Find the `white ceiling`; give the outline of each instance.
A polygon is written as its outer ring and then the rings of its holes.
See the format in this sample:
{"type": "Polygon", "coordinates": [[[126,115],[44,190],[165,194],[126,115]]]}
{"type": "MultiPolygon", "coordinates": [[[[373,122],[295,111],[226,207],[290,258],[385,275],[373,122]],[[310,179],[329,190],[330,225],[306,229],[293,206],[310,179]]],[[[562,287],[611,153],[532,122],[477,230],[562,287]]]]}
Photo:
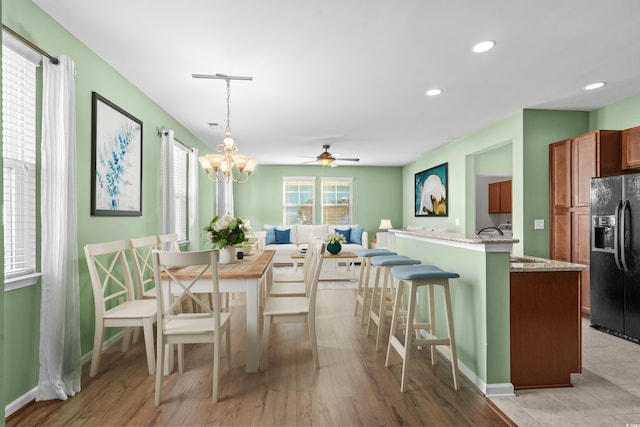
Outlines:
{"type": "MultiPolygon", "coordinates": [[[[224,80],[192,79],[192,73],[254,76],[254,81],[231,81],[231,128],[241,153],[255,158],[262,164],[299,164],[320,153],[325,143],[345,157],[360,157],[360,165],[404,165],[443,145],[471,133],[524,108],[591,110],[640,92],[640,0],[448,0],[269,0],[220,1],[216,0],[32,0],[203,141],[212,147],[222,142],[226,120],[226,88],[224,80]],[[476,42],[495,39],[496,47],[486,54],[475,54],[470,49],[476,42]],[[596,81],[608,82],[604,88],[588,92],[582,87],[596,81]],[[439,97],[425,97],[425,90],[437,87],[444,91],[439,97]],[[208,122],[219,122],[221,129],[210,129],[208,122]]],[[[111,100],[116,94],[100,93],[111,100]]]]}

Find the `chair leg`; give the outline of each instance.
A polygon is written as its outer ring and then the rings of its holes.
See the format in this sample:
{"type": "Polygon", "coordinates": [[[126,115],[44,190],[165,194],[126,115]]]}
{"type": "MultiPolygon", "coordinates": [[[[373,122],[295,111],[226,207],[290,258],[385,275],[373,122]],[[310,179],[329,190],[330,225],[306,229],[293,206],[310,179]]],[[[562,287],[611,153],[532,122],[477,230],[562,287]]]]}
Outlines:
{"type": "Polygon", "coordinates": [[[159,405],[161,398],[161,390],[163,369],[164,357],[164,342],[163,338],[162,333],[158,333],[157,346],[156,373],[155,390],[154,405],[157,406],[159,405]]]}
{"type": "MultiPolygon", "coordinates": [[[[375,267],[374,283],[373,288],[371,294],[371,300],[369,308],[369,312],[367,324],[366,335],[368,336],[370,331],[372,320],[372,314],[375,315],[376,297],[379,281],[380,275],[380,271],[381,267],[375,267]]],[[[364,304],[363,305],[363,312],[365,311],[364,304]]],[[[380,326],[378,322],[378,328],[380,326]]]]}
{"type": "Polygon", "coordinates": [[[104,329],[101,322],[96,321],[96,325],[94,333],[94,342],[92,358],[90,370],[90,377],[94,377],[98,372],[101,357],[103,341],[104,333],[104,329]]]}
{"type": "Polygon", "coordinates": [[[269,338],[271,324],[272,320],[271,316],[265,315],[263,319],[263,340],[261,348],[262,354],[262,359],[261,363],[262,367],[262,371],[266,369],[268,365],[269,338]]]}
{"type": "MultiPolygon", "coordinates": [[[[429,313],[429,322],[430,326],[429,331],[432,338],[436,339],[435,314],[434,291],[434,285],[428,285],[429,313]]],[[[430,351],[431,361],[432,365],[436,365],[437,361],[436,354],[436,345],[432,344],[430,347],[430,351]]]]}
{"type": "Polygon", "coordinates": [[[397,284],[396,291],[396,295],[394,299],[393,309],[392,314],[392,321],[391,321],[389,337],[385,362],[385,367],[390,367],[390,358],[391,350],[393,346],[392,342],[396,332],[399,321],[400,303],[400,296],[404,289],[404,282],[400,279],[397,284]]]}
{"type": "Polygon", "coordinates": [[[359,304],[359,299],[361,294],[364,295],[362,292],[363,292],[363,287],[366,262],[366,258],[363,258],[361,262],[360,272],[359,277],[358,285],[356,293],[356,297],[354,309],[354,317],[355,315],[356,317],[359,304]]]}
{"type": "MultiPolygon", "coordinates": [[[[184,370],[184,344],[177,344],[178,360],[178,372],[183,374],[184,370]]],[[[174,347],[170,346],[172,352],[174,351],[174,347]]]]}
{"type": "Polygon", "coordinates": [[[366,312],[367,303],[370,296],[369,287],[370,271],[371,265],[368,261],[365,274],[363,286],[362,303],[362,310],[361,315],[360,324],[363,325],[365,320],[366,312]]]}
{"type": "Polygon", "coordinates": [[[316,329],[315,322],[315,316],[309,316],[308,323],[310,341],[313,359],[314,368],[319,370],[319,359],[317,345],[316,329]]]}
{"type": "Polygon", "coordinates": [[[416,293],[416,287],[413,283],[410,287],[406,325],[405,340],[404,347],[402,375],[401,380],[401,392],[405,392],[406,388],[407,377],[410,366],[411,351],[413,346],[413,329],[415,311],[416,293]]]}
{"type": "Polygon", "coordinates": [[[149,372],[150,375],[153,375],[155,371],[155,360],[154,343],[153,322],[149,319],[143,319],[143,328],[145,343],[145,347],[149,372]]]}
{"type": "Polygon", "coordinates": [[[129,348],[129,345],[131,341],[131,339],[133,328],[129,327],[125,327],[123,331],[123,333],[122,352],[127,352],[129,348]]]}
{"type": "Polygon", "coordinates": [[[229,370],[233,369],[232,368],[231,363],[231,347],[230,326],[230,320],[227,321],[227,326],[225,330],[226,342],[226,351],[227,365],[229,370]]]}
{"type": "Polygon", "coordinates": [[[447,327],[449,339],[451,357],[452,373],[453,375],[454,389],[457,390],[459,389],[458,380],[458,373],[457,354],[455,340],[455,335],[454,331],[452,315],[451,302],[450,289],[447,281],[443,287],[445,303],[445,307],[447,320],[447,327]]]}
{"type": "Polygon", "coordinates": [[[221,331],[216,331],[215,334],[213,370],[212,399],[213,404],[218,402],[218,392],[220,361],[220,342],[221,344],[220,335],[221,331]]]}

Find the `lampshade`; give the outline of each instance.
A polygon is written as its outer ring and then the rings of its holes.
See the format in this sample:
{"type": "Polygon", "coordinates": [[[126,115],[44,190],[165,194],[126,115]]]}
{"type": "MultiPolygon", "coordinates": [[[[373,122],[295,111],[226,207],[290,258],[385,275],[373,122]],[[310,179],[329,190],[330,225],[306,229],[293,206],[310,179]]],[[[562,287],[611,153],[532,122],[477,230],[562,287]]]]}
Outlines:
{"type": "Polygon", "coordinates": [[[380,226],[379,224],[379,229],[383,229],[385,230],[392,229],[393,227],[390,219],[381,219],[380,226]]]}

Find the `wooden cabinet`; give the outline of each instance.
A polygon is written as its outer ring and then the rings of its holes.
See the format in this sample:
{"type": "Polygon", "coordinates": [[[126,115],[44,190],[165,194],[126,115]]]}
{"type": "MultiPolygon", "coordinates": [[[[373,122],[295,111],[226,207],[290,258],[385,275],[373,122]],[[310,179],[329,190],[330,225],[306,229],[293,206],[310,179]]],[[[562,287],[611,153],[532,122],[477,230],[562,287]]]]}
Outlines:
{"type": "MultiPolygon", "coordinates": [[[[590,241],[590,178],[616,175],[622,172],[621,164],[622,160],[621,131],[599,130],[554,143],[549,146],[550,222],[550,257],[554,259],[588,265],[589,261],[590,241]]],[[[582,272],[581,291],[582,311],[589,314],[589,274],[582,272]]]]}
{"type": "Polygon", "coordinates": [[[622,131],[622,169],[627,170],[640,169],[640,126],[622,131]]]}
{"type": "Polygon", "coordinates": [[[580,271],[549,271],[545,272],[510,272],[510,366],[511,382],[516,390],[534,388],[571,387],[571,373],[578,373],[582,371],[582,361],[580,301],[580,271]]]}
{"type": "Polygon", "coordinates": [[[489,214],[502,213],[511,213],[512,201],[512,180],[508,180],[489,184],[488,188],[489,214]]]}

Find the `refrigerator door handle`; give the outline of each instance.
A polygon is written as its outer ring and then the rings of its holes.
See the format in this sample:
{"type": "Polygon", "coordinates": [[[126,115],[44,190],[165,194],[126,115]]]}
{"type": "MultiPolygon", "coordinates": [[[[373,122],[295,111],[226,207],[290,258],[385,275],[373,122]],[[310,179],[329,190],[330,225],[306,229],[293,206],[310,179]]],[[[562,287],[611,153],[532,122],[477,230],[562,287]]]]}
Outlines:
{"type": "Polygon", "coordinates": [[[620,213],[622,206],[622,200],[616,207],[615,215],[615,219],[616,223],[614,227],[614,259],[617,266],[619,270],[624,270],[620,260],[620,228],[622,224],[620,222],[620,213]]]}
{"type": "Polygon", "coordinates": [[[627,264],[625,247],[625,243],[626,223],[625,224],[626,213],[629,208],[629,200],[624,200],[621,211],[620,216],[619,244],[620,259],[624,272],[629,271],[629,268],[627,264]]]}

